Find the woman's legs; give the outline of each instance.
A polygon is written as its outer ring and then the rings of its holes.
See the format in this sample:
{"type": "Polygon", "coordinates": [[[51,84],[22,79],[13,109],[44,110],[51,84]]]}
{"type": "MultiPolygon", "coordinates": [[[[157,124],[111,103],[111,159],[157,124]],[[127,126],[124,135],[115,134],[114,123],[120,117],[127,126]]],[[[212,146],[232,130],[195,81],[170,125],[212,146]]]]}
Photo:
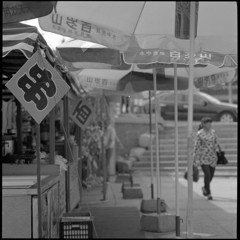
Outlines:
{"type": "Polygon", "coordinates": [[[109,181],[110,173],[110,168],[109,170],[110,166],[110,162],[114,151],[113,150],[115,149],[111,148],[107,148],[109,149],[106,149],[106,175],[107,179],[105,180],[109,181]]]}
{"type": "Polygon", "coordinates": [[[204,188],[206,192],[206,195],[211,195],[210,187],[210,183],[213,177],[215,168],[213,168],[209,165],[204,165],[204,164],[201,166],[204,174],[204,188]]]}
{"type": "Polygon", "coordinates": [[[215,167],[209,166],[211,175],[210,183],[211,182],[214,176],[215,171],[215,167]]]}

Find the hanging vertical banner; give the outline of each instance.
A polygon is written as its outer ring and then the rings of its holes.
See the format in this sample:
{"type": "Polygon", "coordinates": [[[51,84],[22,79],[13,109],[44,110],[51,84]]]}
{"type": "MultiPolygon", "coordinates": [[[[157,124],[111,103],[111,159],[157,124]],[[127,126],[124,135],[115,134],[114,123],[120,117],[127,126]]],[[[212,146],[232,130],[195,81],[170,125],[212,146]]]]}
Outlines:
{"type": "MultiPolygon", "coordinates": [[[[181,39],[189,39],[190,37],[190,1],[183,1],[185,2],[180,1],[178,2],[176,2],[175,17],[175,37],[181,39]]],[[[195,17],[195,39],[197,35],[198,11],[199,7],[199,2],[196,2],[195,17]]]]}
{"type": "Polygon", "coordinates": [[[74,107],[72,111],[70,116],[75,123],[82,129],[84,130],[88,125],[91,120],[93,113],[93,109],[91,105],[83,98],[80,97],[80,99],[74,107]]]}
{"type": "Polygon", "coordinates": [[[39,124],[60,100],[69,90],[70,88],[67,83],[63,80],[57,71],[50,65],[46,59],[42,57],[41,53],[38,50],[21,68],[7,83],[6,86],[35,120],[39,124]]]}

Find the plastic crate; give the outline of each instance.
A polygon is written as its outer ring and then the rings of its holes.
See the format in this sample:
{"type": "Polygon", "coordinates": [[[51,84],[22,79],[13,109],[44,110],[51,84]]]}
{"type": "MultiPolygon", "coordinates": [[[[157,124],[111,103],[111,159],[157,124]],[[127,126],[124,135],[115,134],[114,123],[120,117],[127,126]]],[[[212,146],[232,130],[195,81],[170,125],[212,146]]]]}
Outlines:
{"type": "Polygon", "coordinates": [[[64,213],[63,216],[60,221],[60,238],[65,238],[63,239],[70,238],[76,238],[80,239],[93,238],[93,217],[88,213],[64,213]]]}

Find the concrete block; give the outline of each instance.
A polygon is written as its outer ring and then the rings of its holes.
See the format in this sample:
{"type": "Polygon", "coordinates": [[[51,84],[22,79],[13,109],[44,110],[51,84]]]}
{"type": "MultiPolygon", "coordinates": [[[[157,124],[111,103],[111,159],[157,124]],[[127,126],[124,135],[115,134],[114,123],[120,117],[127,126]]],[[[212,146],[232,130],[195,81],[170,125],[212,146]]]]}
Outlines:
{"type": "Polygon", "coordinates": [[[175,215],[174,215],[170,213],[164,213],[158,214],[154,213],[152,214],[142,214],[140,221],[141,229],[142,231],[159,232],[170,232],[175,231],[176,228],[175,223],[175,215]]]}
{"type": "Polygon", "coordinates": [[[131,182],[123,182],[122,185],[121,190],[123,193],[124,189],[125,188],[136,187],[134,188],[139,187],[141,186],[138,184],[134,184],[136,183],[131,184],[131,182]]]}
{"type": "Polygon", "coordinates": [[[117,183],[129,182],[130,180],[130,173],[118,173],[115,181],[117,183]]]}
{"type": "Polygon", "coordinates": [[[122,173],[129,173],[131,170],[133,163],[133,161],[121,159],[118,159],[117,162],[117,172],[122,173]]]}
{"type": "Polygon", "coordinates": [[[143,198],[143,193],[141,188],[139,184],[133,184],[133,188],[130,183],[124,185],[122,191],[123,189],[123,198],[126,199],[130,199],[143,198]]]}
{"type": "MultiPolygon", "coordinates": [[[[140,211],[143,213],[157,213],[157,199],[150,199],[148,200],[142,200],[141,203],[140,211]]],[[[161,199],[160,200],[160,211],[162,212],[166,212],[167,206],[165,202],[165,200],[161,199]]]]}

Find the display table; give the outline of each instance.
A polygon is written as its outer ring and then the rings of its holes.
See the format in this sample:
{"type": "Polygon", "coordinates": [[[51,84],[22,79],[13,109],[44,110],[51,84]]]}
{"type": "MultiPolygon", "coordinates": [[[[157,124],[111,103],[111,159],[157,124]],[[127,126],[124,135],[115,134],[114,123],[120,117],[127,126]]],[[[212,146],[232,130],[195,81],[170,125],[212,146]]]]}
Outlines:
{"type": "MultiPolygon", "coordinates": [[[[38,238],[38,204],[37,181],[36,171],[37,167],[35,164],[26,165],[6,164],[2,164],[3,167],[2,172],[2,220],[2,238],[38,238]]],[[[65,192],[65,174],[60,174],[60,170],[58,165],[41,165],[41,192],[42,214],[42,238],[59,238],[59,224],[60,218],[65,211],[66,213],[65,192]]]]}

